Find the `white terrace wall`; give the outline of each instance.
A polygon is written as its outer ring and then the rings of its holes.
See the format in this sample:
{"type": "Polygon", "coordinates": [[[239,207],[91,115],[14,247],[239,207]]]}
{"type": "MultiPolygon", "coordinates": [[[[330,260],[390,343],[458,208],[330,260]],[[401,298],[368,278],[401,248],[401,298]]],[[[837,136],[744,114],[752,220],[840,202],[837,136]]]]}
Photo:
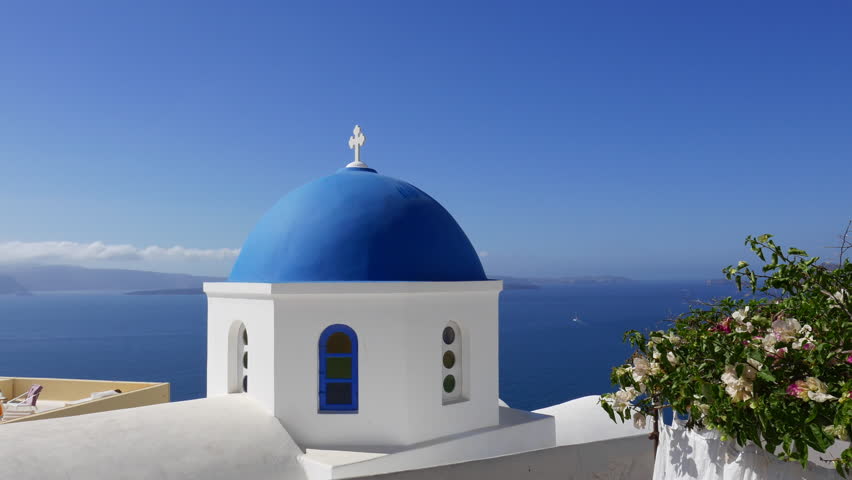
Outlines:
{"type": "Polygon", "coordinates": [[[362,480],[372,479],[379,480],[464,480],[477,479],[500,480],[582,480],[592,479],[607,480],[649,480],[653,473],[653,451],[645,434],[639,436],[611,439],[598,442],[570,445],[444,466],[377,475],[350,478],[362,480]]]}

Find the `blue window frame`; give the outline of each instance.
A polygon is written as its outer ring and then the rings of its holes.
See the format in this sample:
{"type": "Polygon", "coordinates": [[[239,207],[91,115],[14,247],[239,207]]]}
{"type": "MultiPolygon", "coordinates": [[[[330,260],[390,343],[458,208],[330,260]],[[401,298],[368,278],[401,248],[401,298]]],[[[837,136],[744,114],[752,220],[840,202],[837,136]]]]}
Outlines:
{"type": "Polygon", "coordinates": [[[358,345],[357,336],[353,329],[345,325],[336,324],[328,327],[321,334],[318,347],[319,355],[319,410],[331,412],[358,411],[358,345]]]}

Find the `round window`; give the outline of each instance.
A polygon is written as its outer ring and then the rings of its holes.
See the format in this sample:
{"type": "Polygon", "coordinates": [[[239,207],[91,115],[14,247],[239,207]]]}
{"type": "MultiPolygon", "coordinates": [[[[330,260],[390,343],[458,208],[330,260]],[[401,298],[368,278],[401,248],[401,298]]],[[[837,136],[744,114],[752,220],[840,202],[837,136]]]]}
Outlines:
{"type": "Polygon", "coordinates": [[[451,351],[446,351],[443,356],[443,364],[446,369],[450,369],[454,366],[456,361],[455,358],[455,354],[451,351]]]}
{"type": "Polygon", "coordinates": [[[243,336],[243,341],[244,345],[248,345],[248,341],[247,330],[246,331],[244,328],[242,338],[243,336]]]}
{"type": "Polygon", "coordinates": [[[444,378],[443,385],[444,391],[447,393],[452,393],[454,390],[456,385],[456,381],[454,376],[452,375],[448,375],[444,378]]]}
{"type": "Polygon", "coordinates": [[[452,327],[448,326],[443,330],[443,340],[445,344],[450,345],[454,342],[456,334],[455,335],[455,331],[452,327]]]}
{"type": "Polygon", "coordinates": [[[247,375],[245,376],[244,376],[242,380],[243,392],[247,392],[247,385],[248,379],[247,375]]]}
{"type": "Polygon", "coordinates": [[[244,352],[242,361],[244,369],[247,369],[248,367],[248,352],[244,352]]]}

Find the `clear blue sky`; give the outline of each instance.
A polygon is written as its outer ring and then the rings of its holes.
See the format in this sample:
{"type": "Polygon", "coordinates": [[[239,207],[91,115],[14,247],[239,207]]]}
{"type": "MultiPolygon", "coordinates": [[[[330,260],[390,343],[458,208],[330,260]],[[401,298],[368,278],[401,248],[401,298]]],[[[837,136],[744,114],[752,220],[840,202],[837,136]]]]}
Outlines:
{"type": "MultiPolygon", "coordinates": [[[[346,142],[356,121],[369,137],[362,158],[382,173],[414,183],[443,203],[467,232],[491,274],[541,275],[621,274],[637,278],[718,277],[721,266],[749,257],[741,243],[746,234],[772,232],[783,242],[826,255],[852,213],[852,2],[479,2],[307,2],[299,7],[283,2],[170,1],[4,2],[0,19],[0,243],[61,241],[207,249],[238,248],[258,218],[283,194],[352,160],[346,142]]],[[[172,263],[159,261],[133,263],[139,268],[226,274],[229,262],[172,263]]]]}

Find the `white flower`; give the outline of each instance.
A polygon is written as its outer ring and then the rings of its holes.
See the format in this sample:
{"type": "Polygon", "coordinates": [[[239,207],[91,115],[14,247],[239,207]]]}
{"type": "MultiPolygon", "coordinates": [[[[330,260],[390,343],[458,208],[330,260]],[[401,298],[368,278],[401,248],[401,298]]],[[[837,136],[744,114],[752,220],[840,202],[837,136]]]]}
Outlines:
{"type": "Polygon", "coordinates": [[[651,361],[649,366],[650,370],[649,371],[650,375],[656,375],[661,373],[662,371],[659,362],[655,362],[651,361]]]}
{"type": "Polygon", "coordinates": [[[678,336],[672,333],[665,335],[665,338],[669,340],[669,342],[673,345],[677,345],[681,343],[682,341],[681,337],[678,336]]]}
{"type": "Polygon", "coordinates": [[[808,391],[807,394],[809,399],[814,401],[818,403],[822,403],[829,400],[835,400],[838,398],[826,393],[808,391]]]}
{"type": "Polygon", "coordinates": [[[639,412],[635,412],[633,416],[633,423],[635,428],[640,429],[644,429],[646,426],[646,417],[643,413],[639,412]]]}
{"type": "Polygon", "coordinates": [[[630,402],[636,398],[640,394],[632,385],[627,387],[619,390],[614,395],[613,407],[617,410],[622,410],[630,405],[630,402]]]}
{"type": "Polygon", "coordinates": [[[805,382],[806,387],[809,391],[823,393],[827,393],[829,387],[823,382],[815,377],[806,377],[805,382]]]}
{"type": "Polygon", "coordinates": [[[743,368],[742,376],[737,377],[736,372],[736,367],[732,365],[727,365],[720,380],[726,385],[725,389],[734,402],[746,401],[752,398],[753,394],[753,381],[756,375],[756,371],[750,365],[744,365],[743,368]]]}
{"type": "Polygon", "coordinates": [[[736,311],[731,314],[731,317],[738,322],[743,323],[746,319],[750,308],[751,307],[747,306],[743,309],[741,309],[736,311]]]}
{"type": "Polygon", "coordinates": [[[661,356],[661,352],[660,352],[655,348],[654,350],[653,348],[652,357],[655,359],[659,359],[661,356]]]}
{"type": "Polygon", "coordinates": [[[848,296],[848,292],[843,288],[829,297],[829,303],[831,303],[830,308],[837,308],[839,304],[844,304],[848,296]]]}
{"type": "Polygon", "coordinates": [[[753,332],[754,328],[753,324],[750,322],[746,322],[743,324],[739,324],[735,327],[735,331],[738,333],[742,333],[747,332],[749,333],[753,332]]]}
{"type": "Polygon", "coordinates": [[[650,365],[647,359],[643,357],[635,357],[633,360],[633,367],[632,375],[635,381],[640,383],[645,381],[646,377],[650,374],[650,365]]]}
{"type": "Polygon", "coordinates": [[[702,403],[698,402],[694,404],[694,407],[699,410],[700,414],[703,416],[707,416],[709,413],[709,409],[710,409],[709,405],[702,403]]]}
{"type": "Polygon", "coordinates": [[[762,339],[762,346],[764,350],[768,353],[773,354],[777,351],[775,347],[777,342],[777,338],[775,337],[774,333],[770,332],[762,339]]]}
{"type": "Polygon", "coordinates": [[[849,436],[847,430],[844,426],[840,425],[837,426],[833,425],[829,425],[823,428],[823,429],[827,434],[837,438],[844,441],[849,441],[849,436]]]}
{"type": "Polygon", "coordinates": [[[678,359],[676,355],[675,356],[673,352],[668,352],[666,356],[666,357],[670,364],[674,366],[678,364],[678,359]]]}
{"type": "Polygon", "coordinates": [[[799,321],[794,318],[786,318],[784,319],[778,319],[772,322],[772,326],[773,332],[778,340],[784,342],[793,341],[801,328],[799,321]]]}
{"type": "Polygon", "coordinates": [[[747,363],[759,371],[763,368],[763,365],[758,361],[752,358],[747,358],[747,363]]]}
{"type": "Polygon", "coordinates": [[[790,346],[794,349],[800,349],[809,344],[815,343],[812,333],[812,329],[810,325],[806,324],[799,329],[798,333],[802,336],[794,341],[790,346]]]}

